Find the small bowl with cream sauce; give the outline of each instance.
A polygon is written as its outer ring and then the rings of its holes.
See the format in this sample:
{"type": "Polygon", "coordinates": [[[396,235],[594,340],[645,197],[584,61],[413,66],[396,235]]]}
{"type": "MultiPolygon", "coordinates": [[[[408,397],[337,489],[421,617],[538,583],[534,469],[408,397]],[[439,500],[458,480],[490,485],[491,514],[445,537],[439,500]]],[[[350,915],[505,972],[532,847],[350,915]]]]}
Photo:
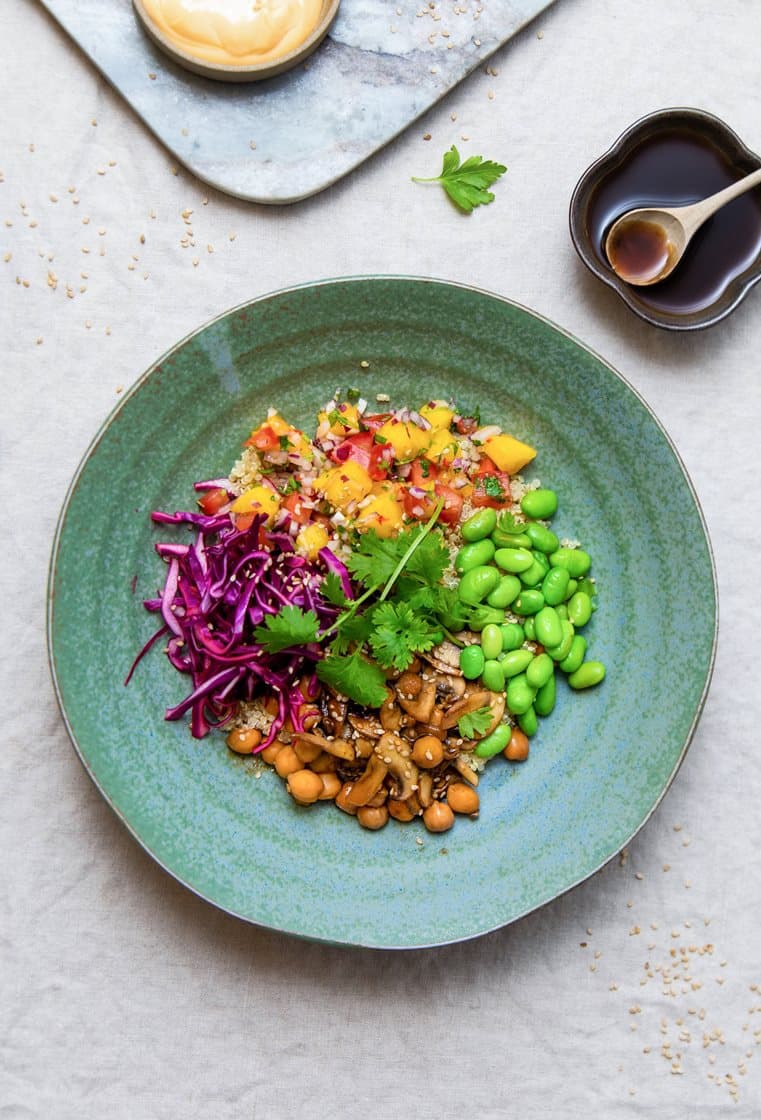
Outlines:
{"type": "Polygon", "coordinates": [[[231,82],[246,82],[272,77],[298,65],[318,47],[327,33],[337,13],[340,0],[133,0],[133,6],[146,33],[171,58],[186,69],[208,78],[231,82]]]}

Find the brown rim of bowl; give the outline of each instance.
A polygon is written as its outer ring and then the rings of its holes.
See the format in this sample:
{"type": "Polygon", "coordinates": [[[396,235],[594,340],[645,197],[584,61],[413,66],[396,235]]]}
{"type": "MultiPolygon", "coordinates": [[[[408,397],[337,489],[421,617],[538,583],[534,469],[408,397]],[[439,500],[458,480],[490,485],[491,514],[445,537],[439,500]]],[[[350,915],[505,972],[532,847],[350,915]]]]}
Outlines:
{"type": "Polygon", "coordinates": [[[323,0],[321,18],[311,33],[298,47],[279,58],[265,63],[239,66],[211,63],[206,63],[174,45],[157,27],[147,12],[142,0],[132,0],[134,9],[144,30],[149,37],[167,56],[185,69],[203,77],[219,81],[236,82],[258,81],[278,75],[294,67],[309,56],[320,44],[328,32],[337,14],[340,0],[323,0]]]}
{"type": "Polygon", "coordinates": [[[634,314],[651,324],[668,330],[687,331],[705,329],[728,316],[761,278],[761,252],[753,262],[730,282],[715,301],[696,312],[672,313],[654,308],[632,286],[627,284],[597,258],[592,249],[586,214],[591,194],[608,172],[620,166],[645,138],[682,124],[709,138],[741,173],[751,172],[761,166],[761,160],[723,120],[703,110],[687,107],[674,107],[657,111],[640,118],[625,130],[605,152],[587,168],[574,188],[569,207],[569,230],[575,249],[585,266],[600,280],[615,291],[634,314]]]}

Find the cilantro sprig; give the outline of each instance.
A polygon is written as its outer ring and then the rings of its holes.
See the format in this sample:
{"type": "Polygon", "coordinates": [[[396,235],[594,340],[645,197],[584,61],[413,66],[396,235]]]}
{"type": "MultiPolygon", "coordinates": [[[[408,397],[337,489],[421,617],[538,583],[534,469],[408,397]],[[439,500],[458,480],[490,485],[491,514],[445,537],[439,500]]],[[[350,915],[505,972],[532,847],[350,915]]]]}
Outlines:
{"type": "Polygon", "coordinates": [[[488,706],[484,706],[471,712],[464,714],[458,721],[457,725],[460,736],[464,739],[473,739],[482,736],[492,721],[492,712],[488,706]]]}
{"type": "Polygon", "coordinates": [[[420,183],[440,183],[451,200],[464,212],[469,213],[477,206],[491,203],[494,199],[494,195],[489,189],[507,170],[506,166],[489,160],[485,160],[480,156],[471,156],[462,163],[457,148],[453,144],[451,149],[444,154],[441,175],[429,178],[412,176],[412,181],[420,183]]]}

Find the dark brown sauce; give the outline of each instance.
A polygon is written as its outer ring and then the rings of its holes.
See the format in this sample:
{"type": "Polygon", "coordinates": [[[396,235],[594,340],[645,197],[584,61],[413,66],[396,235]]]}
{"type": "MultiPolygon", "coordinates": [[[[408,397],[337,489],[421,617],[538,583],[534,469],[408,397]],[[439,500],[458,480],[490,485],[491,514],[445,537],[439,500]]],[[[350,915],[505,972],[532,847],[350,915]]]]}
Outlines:
{"type": "Polygon", "coordinates": [[[650,281],[665,269],[673,254],[673,247],[661,225],[639,218],[623,222],[606,246],[608,257],[612,266],[621,278],[633,282],[641,282],[650,281]]]}
{"type": "MultiPolygon", "coordinates": [[[[591,197],[588,215],[593,247],[603,265],[609,267],[604,247],[606,236],[613,222],[624,213],[634,208],[681,205],[698,201],[732,183],[754,167],[734,165],[709,139],[687,126],[663,130],[645,138],[618,167],[606,174],[591,197]]],[[[744,271],[761,251],[761,190],[751,191],[728,204],[707,221],[695,235],[679,265],[669,277],[650,286],[636,289],[639,300],[658,310],[677,314],[698,311],[714,303],[733,279],[744,271]]]]}

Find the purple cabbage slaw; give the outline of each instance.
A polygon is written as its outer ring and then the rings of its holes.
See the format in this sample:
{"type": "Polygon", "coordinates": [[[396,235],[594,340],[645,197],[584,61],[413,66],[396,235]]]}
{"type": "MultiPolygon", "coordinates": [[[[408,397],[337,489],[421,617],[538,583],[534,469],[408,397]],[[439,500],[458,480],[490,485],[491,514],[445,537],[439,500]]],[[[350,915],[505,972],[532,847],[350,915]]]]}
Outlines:
{"type": "MultiPolygon", "coordinates": [[[[289,719],[295,732],[302,730],[308,702],[320,691],[314,666],[323,654],[319,643],[293,647],[272,655],[254,640],[253,629],[288,604],[315,612],[321,631],[333,622],[339,610],[320,595],[320,587],[327,571],[337,574],[347,599],[355,597],[347,569],[329,548],[320,549],[316,562],[296,553],[291,535],[283,529],[261,531],[266,518],[259,515],[245,531],[237,528],[225,510],[213,515],[182,511],[170,514],[155,510],[150,516],[156,524],[186,525],[196,531],[192,543],[157,542],[156,553],[169,565],[164,585],[157,598],[143,600],[147,610],[161,615],[163,623],[140,650],[125,681],[127,685],[140,661],[159,638],[168,634],[167,657],[175,669],[192,677],[192,691],[179,703],[167,709],[165,718],[173,722],[189,712],[193,737],[204,738],[212,728],[226,724],[235,716],[238,703],[261,695],[263,688],[278,699],[278,711],[256,752],[266,749],[289,719]],[[298,683],[306,677],[305,695],[298,683]]],[[[225,480],[196,483],[196,489],[228,488],[225,480]]]]}

